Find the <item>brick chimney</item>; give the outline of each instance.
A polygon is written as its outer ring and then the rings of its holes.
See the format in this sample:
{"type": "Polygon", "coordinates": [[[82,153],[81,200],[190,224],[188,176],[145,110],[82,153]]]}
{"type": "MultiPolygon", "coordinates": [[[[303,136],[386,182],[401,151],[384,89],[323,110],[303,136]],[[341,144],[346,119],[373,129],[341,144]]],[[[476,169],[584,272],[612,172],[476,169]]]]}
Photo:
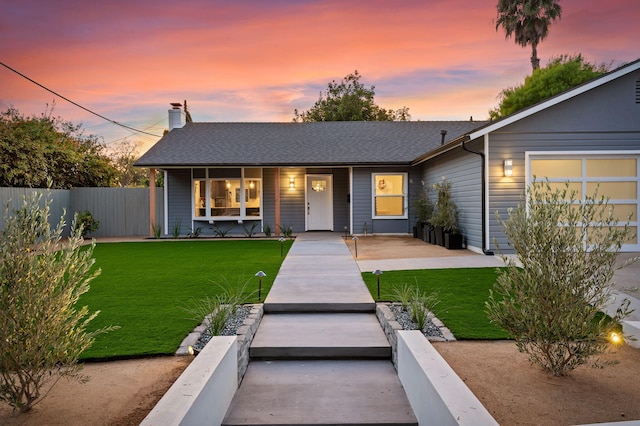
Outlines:
{"type": "Polygon", "coordinates": [[[169,132],[175,128],[182,128],[184,125],[182,121],[182,108],[181,110],[182,104],[180,103],[171,103],[172,109],[168,110],[168,114],[169,132]]]}

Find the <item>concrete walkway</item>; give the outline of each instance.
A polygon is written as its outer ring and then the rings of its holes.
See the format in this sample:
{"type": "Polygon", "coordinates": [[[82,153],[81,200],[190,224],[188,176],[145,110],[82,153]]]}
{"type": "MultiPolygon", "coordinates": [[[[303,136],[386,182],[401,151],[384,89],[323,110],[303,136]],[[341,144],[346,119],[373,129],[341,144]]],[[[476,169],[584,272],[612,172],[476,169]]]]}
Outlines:
{"type": "Polygon", "coordinates": [[[265,314],[250,349],[251,361],[241,385],[235,395],[223,423],[227,425],[270,424],[286,425],[291,424],[418,424],[391,360],[391,348],[375,316],[375,304],[362,279],[359,269],[340,235],[336,233],[306,233],[297,237],[281,268],[264,305],[265,314]]]}

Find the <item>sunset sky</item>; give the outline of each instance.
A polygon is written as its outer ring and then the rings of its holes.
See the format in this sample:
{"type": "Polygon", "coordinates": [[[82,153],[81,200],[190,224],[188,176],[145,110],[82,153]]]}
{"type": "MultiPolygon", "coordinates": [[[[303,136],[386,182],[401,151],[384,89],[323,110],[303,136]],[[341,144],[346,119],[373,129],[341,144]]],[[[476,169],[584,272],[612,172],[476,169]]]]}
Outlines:
{"type": "MultiPolygon", "coordinates": [[[[486,119],[501,89],[521,83],[531,71],[529,47],[522,48],[495,29],[496,0],[328,0],[271,0],[233,1],[203,0],[115,0],[100,2],[81,0],[0,0],[0,61],[79,104],[120,123],[158,135],[166,128],[169,103],[187,101],[194,121],[291,121],[294,109],[305,110],[311,107],[327,84],[358,69],[366,86],[375,86],[377,104],[386,108],[408,107],[413,120],[451,120],[486,119]]],[[[606,63],[616,67],[640,57],[640,2],[636,0],[561,0],[562,19],[552,24],[549,37],[538,47],[543,66],[554,55],[582,53],[589,62],[606,63]]],[[[124,130],[72,105],[0,66],[0,110],[13,106],[25,115],[40,114],[55,100],[54,114],[84,126],[85,132],[102,136],[107,145],[126,139],[140,143],[142,152],[160,138],[124,130]]]]}

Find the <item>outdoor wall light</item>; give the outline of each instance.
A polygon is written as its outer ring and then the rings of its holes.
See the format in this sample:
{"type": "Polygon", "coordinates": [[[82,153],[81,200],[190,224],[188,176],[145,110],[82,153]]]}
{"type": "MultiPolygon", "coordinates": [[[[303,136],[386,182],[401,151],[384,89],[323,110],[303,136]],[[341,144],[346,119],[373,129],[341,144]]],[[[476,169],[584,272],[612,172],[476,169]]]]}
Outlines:
{"type": "Polygon", "coordinates": [[[295,189],[295,179],[292,175],[289,179],[289,188],[291,189],[295,189]]]}
{"type": "Polygon", "coordinates": [[[511,177],[513,174],[513,160],[511,159],[508,159],[504,160],[504,176],[507,177],[511,177]]]}

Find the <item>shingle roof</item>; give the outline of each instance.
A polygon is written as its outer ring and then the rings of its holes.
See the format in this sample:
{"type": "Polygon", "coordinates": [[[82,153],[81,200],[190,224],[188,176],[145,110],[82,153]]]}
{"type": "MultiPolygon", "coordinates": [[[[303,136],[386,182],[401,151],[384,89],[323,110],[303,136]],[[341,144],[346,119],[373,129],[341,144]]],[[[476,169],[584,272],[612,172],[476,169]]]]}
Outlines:
{"type": "Polygon", "coordinates": [[[353,165],[398,164],[408,164],[417,157],[441,145],[441,130],[448,131],[444,140],[448,142],[483,125],[487,122],[457,121],[416,121],[412,122],[325,122],[303,123],[188,123],[182,128],[174,129],[160,140],[136,162],[137,166],[148,167],[197,166],[208,165],[231,166],[249,165],[270,166],[353,165]]]}

